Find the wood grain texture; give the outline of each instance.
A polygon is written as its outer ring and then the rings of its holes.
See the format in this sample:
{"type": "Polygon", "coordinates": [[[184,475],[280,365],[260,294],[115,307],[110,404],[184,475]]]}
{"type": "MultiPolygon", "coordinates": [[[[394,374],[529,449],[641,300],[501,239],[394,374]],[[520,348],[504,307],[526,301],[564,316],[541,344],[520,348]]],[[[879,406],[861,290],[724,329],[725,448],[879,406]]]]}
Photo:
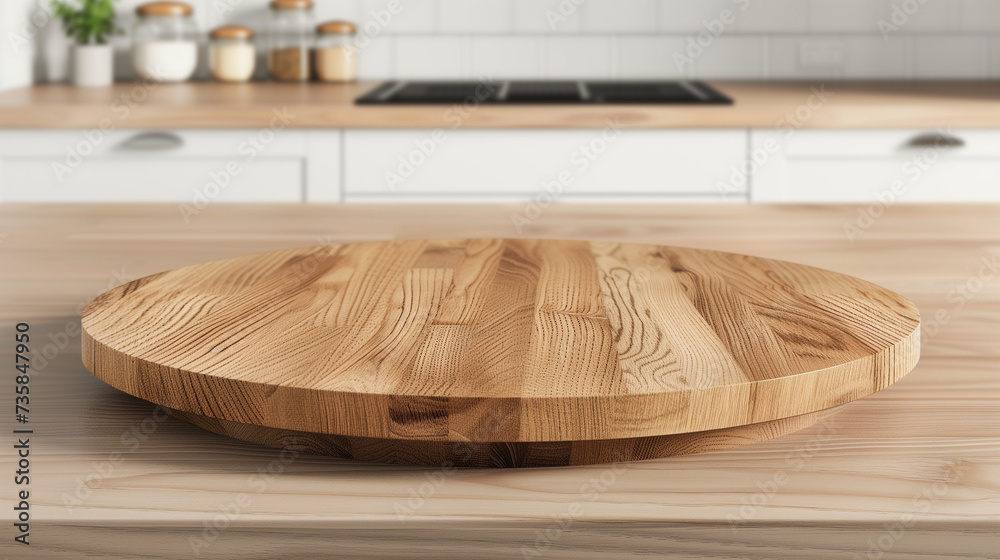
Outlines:
{"type": "MultiPolygon", "coordinates": [[[[857,276],[907,295],[922,312],[921,362],[900,381],[805,429],[771,440],[727,450],[630,463],[541,469],[444,469],[358,462],[302,453],[290,461],[282,451],[219,436],[159,413],[154,405],[111,388],[88,372],[80,360],[79,315],[87,301],[117,284],[168,269],[250,254],[319,244],[398,239],[515,236],[509,215],[521,207],[453,205],[210,205],[195,222],[183,224],[174,205],[3,205],[0,215],[0,332],[12,334],[14,322],[29,320],[39,344],[56,344],[73,324],[64,349],[47,355],[32,383],[33,469],[32,510],[36,516],[30,548],[0,540],[0,557],[53,559],[104,558],[193,558],[192,539],[204,539],[213,522],[223,526],[199,552],[198,559],[342,558],[492,559],[519,558],[571,511],[578,515],[537,558],[838,559],[924,560],[996,558],[1000,545],[1000,277],[983,266],[1000,253],[1000,205],[893,205],[853,243],[842,227],[858,218],[856,206],[553,205],[524,231],[530,237],[673,244],[792,261],[857,276]],[[988,280],[959,302],[954,295],[982,269],[988,280]]],[[[0,507],[11,513],[16,488],[10,475],[0,481],[0,507]]],[[[2,472],[14,473],[16,461],[8,439],[0,458],[2,472]]],[[[13,344],[0,344],[0,361],[13,363],[13,344]]],[[[0,428],[14,429],[14,417],[0,414],[0,428]]]]}
{"type": "MultiPolygon", "coordinates": [[[[711,82],[712,86],[735,100],[735,105],[710,107],[634,105],[480,107],[463,115],[462,128],[604,128],[610,118],[625,128],[774,128],[808,107],[808,118],[795,118],[794,125],[807,129],[936,128],[1000,128],[1000,84],[987,81],[963,82],[896,82],[834,82],[823,84],[803,82],[711,82]]],[[[0,92],[0,128],[95,128],[106,117],[118,128],[265,128],[272,125],[275,110],[286,110],[296,116],[288,125],[292,128],[453,128],[449,112],[435,106],[355,106],[352,100],[376,86],[370,82],[357,84],[202,83],[162,84],[146,89],[132,83],[121,83],[109,88],[76,88],[60,84],[48,84],[0,92]]]]}
{"type": "MultiPolygon", "coordinates": [[[[919,312],[900,295],[858,279],[810,267],[734,254],[652,245],[557,240],[477,239],[382,242],[325,246],[259,254],[170,271],[133,281],[97,297],[83,313],[83,360],[94,375],[125,392],[183,412],[248,425],[382,441],[472,443],[590,442],[653,437],[755,425],[770,434],[771,422],[840,405],[888,386],[915,366],[919,353],[919,312]]],[[[601,453],[568,451],[570,446],[535,445],[525,465],[575,464],[616,453],[635,458],[649,458],[698,447],[619,441],[601,453]]],[[[357,455],[438,464],[433,454],[381,452],[357,455]]]]}
{"type": "Polygon", "coordinates": [[[836,408],[759,423],[714,430],[634,438],[554,442],[455,442],[366,438],[294,431],[229,421],[186,412],[167,409],[172,416],[214,433],[274,448],[370,462],[409,465],[470,467],[483,468],[547,467],[613,463],[723,450],[768,440],[809,426],[837,412],[836,408]]]}

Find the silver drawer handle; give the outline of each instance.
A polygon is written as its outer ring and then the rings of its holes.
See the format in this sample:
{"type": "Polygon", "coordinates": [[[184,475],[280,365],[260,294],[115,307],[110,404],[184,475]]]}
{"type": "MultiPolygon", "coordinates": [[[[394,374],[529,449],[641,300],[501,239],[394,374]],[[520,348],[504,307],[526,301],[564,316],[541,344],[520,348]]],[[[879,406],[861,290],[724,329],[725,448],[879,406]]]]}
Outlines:
{"type": "Polygon", "coordinates": [[[165,132],[145,132],[132,137],[122,143],[121,148],[133,150],[164,150],[180,148],[184,145],[183,139],[179,136],[173,133],[165,132]]]}
{"type": "Polygon", "coordinates": [[[917,135],[908,141],[907,146],[913,148],[959,148],[965,146],[965,141],[958,137],[943,133],[927,133],[917,135]]]}

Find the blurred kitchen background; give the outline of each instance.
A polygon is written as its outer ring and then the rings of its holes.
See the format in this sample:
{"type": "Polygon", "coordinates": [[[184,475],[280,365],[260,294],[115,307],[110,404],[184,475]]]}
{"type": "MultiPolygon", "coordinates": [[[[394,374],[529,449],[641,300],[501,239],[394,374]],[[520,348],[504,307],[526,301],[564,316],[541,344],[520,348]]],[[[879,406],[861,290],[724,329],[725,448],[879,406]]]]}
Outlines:
{"type": "MultiPolygon", "coordinates": [[[[360,53],[359,79],[420,78],[466,78],[492,75],[513,78],[678,78],[778,80],[785,79],[984,79],[1000,77],[1000,2],[991,0],[414,0],[399,0],[404,9],[377,33],[360,53]],[[685,52],[687,39],[705,30],[704,22],[714,20],[726,9],[734,11],[735,21],[692,63],[679,68],[672,54],[685,52]]],[[[7,87],[65,79],[68,72],[67,40],[57,24],[45,24],[27,47],[14,52],[10,40],[0,41],[0,83],[7,87]]],[[[201,30],[236,22],[262,31],[266,27],[269,0],[188,0],[201,30]]],[[[314,11],[316,20],[341,19],[357,23],[362,35],[373,14],[387,6],[386,0],[316,0],[314,11]]],[[[32,0],[5,0],[0,6],[4,37],[19,32],[39,3],[32,0]]],[[[132,79],[127,35],[115,38],[117,79],[132,79]]],[[[141,0],[118,1],[119,24],[128,31],[141,0]]],[[[258,77],[266,78],[266,68],[258,65],[258,77]]],[[[208,77],[204,65],[198,76],[208,77]]]]}
{"type": "Polygon", "coordinates": [[[132,67],[138,0],[115,2],[121,35],[112,37],[114,86],[85,88],[72,85],[71,43],[43,0],[3,0],[0,11],[0,202],[176,202],[201,208],[212,202],[510,202],[538,208],[554,201],[615,202],[961,202],[1000,201],[1000,2],[993,0],[315,0],[308,30],[334,20],[332,41],[348,40],[359,47],[341,82],[274,83],[267,66],[275,9],[268,0],[188,0],[200,58],[189,81],[141,85],[132,67]],[[731,105],[702,106],[646,103],[577,106],[557,103],[498,107],[485,104],[358,106],[353,101],[387,80],[487,80],[701,81],[733,100],[731,105]],[[234,84],[212,80],[209,31],[232,24],[252,29],[257,62],[250,82],[234,84]],[[275,126],[273,114],[290,114],[275,126]]]}

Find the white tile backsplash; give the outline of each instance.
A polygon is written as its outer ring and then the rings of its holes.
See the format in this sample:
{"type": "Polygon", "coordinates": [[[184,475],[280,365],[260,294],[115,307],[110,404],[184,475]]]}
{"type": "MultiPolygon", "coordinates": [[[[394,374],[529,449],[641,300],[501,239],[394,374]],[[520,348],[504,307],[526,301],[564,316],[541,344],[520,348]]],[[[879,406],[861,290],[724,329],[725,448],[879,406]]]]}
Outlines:
{"type": "MultiPolygon", "coordinates": [[[[388,23],[384,25],[383,34],[432,34],[438,32],[438,0],[363,0],[362,7],[364,13],[368,15],[368,19],[373,19],[373,13],[386,13],[389,9],[389,4],[394,1],[401,7],[396,14],[391,14],[388,23]]],[[[338,0],[318,0],[322,2],[335,2],[338,0]]],[[[264,0],[253,0],[258,3],[264,0]]],[[[252,0],[243,0],[250,3],[252,0]]]]}
{"type": "Polygon", "coordinates": [[[370,41],[359,43],[358,60],[358,75],[360,80],[376,80],[395,75],[395,52],[394,37],[386,35],[372,37],[370,41]]]}
{"type": "Polygon", "coordinates": [[[618,77],[625,79],[648,79],[685,78],[693,75],[693,70],[689,73],[684,72],[676,63],[673,57],[673,53],[681,51],[684,45],[684,41],[681,37],[645,36],[627,36],[618,38],[616,64],[618,72],[618,77]]]}
{"type": "Polygon", "coordinates": [[[760,33],[787,33],[800,32],[808,27],[809,0],[735,0],[731,3],[736,6],[737,18],[736,28],[741,32],[760,33]]]}
{"type": "Polygon", "coordinates": [[[753,79],[766,75],[766,38],[755,36],[722,36],[715,39],[713,43],[699,56],[694,59],[695,76],[712,79],[753,79]]]}
{"type": "Polygon", "coordinates": [[[470,76],[476,78],[511,78],[528,79],[543,77],[542,62],[539,55],[542,39],[534,37],[512,37],[483,36],[471,38],[470,63],[470,76]]]}
{"type": "Polygon", "coordinates": [[[1000,3],[996,0],[963,0],[961,7],[961,15],[958,24],[959,28],[964,31],[969,31],[992,32],[1000,33],[1000,3]]]}
{"type": "Polygon", "coordinates": [[[908,37],[895,37],[890,41],[886,41],[880,36],[853,37],[844,41],[845,51],[844,65],[840,77],[847,77],[855,79],[896,79],[900,80],[910,78],[912,74],[912,68],[911,45],[908,37]]]}
{"type": "Polygon", "coordinates": [[[952,32],[957,31],[963,0],[889,0],[883,18],[890,23],[900,28],[898,32],[916,33],[929,32],[952,32]]]}
{"type": "MultiPolygon", "coordinates": [[[[414,78],[463,78],[483,75],[523,78],[627,78],[798,79],[897,79],[1000,78],[1000,0],[316,0],[316,20],[347,19],[376,31],[360,52],[361,79],[414,78]],[[389,15],[389,5],[401,7],[397,15],[389,15]],[[675,54],[690,62],[678,67],[675,54]]],[[[0,84],[23,84],[33,72],[36,80],[60,80],[68,76],[66,44],[54,22],[35,36],[31,47],[18,54],[0,46],[0,84]]],[[[189,0],[203,29],[227,23],[241,23],[257,29],[260,47],[265,47],[269,0],[189,0]]],[[[15,28],[40,0],[0,0],[4,28],[15,28]]],[[[116,39],[116,75],[124,80],[131,78],[128,37],[116,39]]],[[[135,6],[146,0],[119,0],[120,27],[130,29],[135,6]]],[[[267,77],[263,68],[257,77],[267,77]]]]}
{"type": "Polygon", "coordinates": [[[912,38],[914,55],[914,77],[918,79],[942,78],[963,79],[975,79],[986,78],[988,71],[988,55],[989,43],[987,38],[982,36],[945,36],[932,35],[928,36],[919,36],[912,38]]]}
{"type": "Polygon", "coordinates": [[[783,35],[770,38],[768,45],[768,76],[773,79],[814,79],[838,75],[844,64],[845,50],[844,41],[836,37],[817,37],[810,35],[783,35]]]}
{"type": "MultiPolygon", "coordinates": [[[[326,0],[320,0],[315,2],[314,15],[317,21],[340,20],[351,21],[360,24],[374,18],[366,8],[366,3],[361,0],[338,0],[334,1],[326,0]]],[[[388,2],[376,2],[375,6],[383,6],[388,2]]],[[[267,7],[255,3],[265,12],[267,7]]],[[[247,0],[243,0],[243,4],[248,4],[247,0]]],[[[221,1],[228,2],[233,0],[221,0],[221,1]]]]}
{"type": "Polygon", "coordinates": [[[395,47],[395,66],[394,73],[396,77],[406,79],[428,78],[433,79],[456,78],[467,77],[464,68],[464,38],[452,36],[398,36],[393,38],[395,47]]]}
{"type": "Polygon", "coordinates": [[[992,36],[988,38],[988,59],[987,78],[994,79],[1000,78],[1000,37],[994,37],[992,36]]]}
{"type": "MultiPolygon", "coordinates": [[[[741,6],[732,0],[659,0],[658,7],[659,30],[664,33],[689,33],[703,31],[705,22],[721,18],[724,10],[728,10],[735,17],[741,6]]],[[[730,31],[736,27],[728,26],[730,31]]]]}
{"type": "MultiPolygon", "coordinates": [[[[265,27],[269,13],[269,9],[266,3],[238,2],[229,2],[225,0],[203,0],[201,15],[207,30],[226,24],[245,25],[262,32],[265,27]]],[[[142,1],[130,0],[133,5],[142,4],[142,1]]]]}
{"type": "Polygon", "coordinates": [[[611,38],[603,37],[547,37],[543,45],[544,55],[544,73],[546,77],[557,78],[595,78],[612,77],[614,72],[614,46],[611,38]]]}
{"type": "Polygon", "coordinates": [[[514,33],[553,34],[577,33],[581,30],[582,12],[582,2],[576,3],[572,0],[508,0],[513,6],[514,33]]]}
{"type": "Polygon", "coordinates": [[[581,26],[585,33],[651,33],[657,31],[657,3],[653,0],[629,0],[626,4],[619,0],[587,0],[582,6],[582,17],[581,26]]]}
{"type": "Polygon", "coordinates": [[[886,4],[880,0],[809,0],[807,26],[810,33],[820,33],[842,32],[851,33],[876,33],[878,29],[878,22],[883,16],[886,4]]]}
{"type": "Polygon", "coordinates": [[[513,27],[513,8],[510,2],[506,0],[480,0],[476,1],[462,0],[439,0],[439,15],[438,30],[443,33],[511,34],[513,27]]]}

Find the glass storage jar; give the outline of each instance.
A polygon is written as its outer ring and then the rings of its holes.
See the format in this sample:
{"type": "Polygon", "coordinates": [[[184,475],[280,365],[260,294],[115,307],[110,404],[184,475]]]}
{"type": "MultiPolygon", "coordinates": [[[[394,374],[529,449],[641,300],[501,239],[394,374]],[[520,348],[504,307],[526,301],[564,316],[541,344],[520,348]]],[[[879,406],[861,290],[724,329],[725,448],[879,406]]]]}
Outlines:
{"type": "Polygon", "coordinates": [[[136,8],[137,18],[133,31],[132,48],[132,64],[135,74],[141,79],[162,82],[180,82],[189,79],[196,69],[198,58],[197,27],[192,17],[193,9],[190,5],[182,2],[160,1],[142,4],[136,8]]]}
{"type": "Polygon", "coordinates": [[[249,80],[253,75],[256,64],[256,50],[252,40],[254,35],[252,30],[246,27],[238,26],[224,26],[212,30],[210,34],[209,63],[211,74],[216,80],[226,82],[240,82],[249,80]]]}
{"type": "Polygon", "coordinates": [[[269,25],[269,39],[268,68],[272,79],[279,81],[307,81],[310,77],[310,52],[313,40],[313,0],[274,0],[270,3],[271,13],[269,25]]]}
{"type": "Polygon", "coordinates": [[[314,53],[315,74],[320,81],[331,82],[351,82],[357,79],[357,49],[354,43],[357,29],[354,23],[343,21],[330,21],[318,25],[316,29],[316,45],[314,53]]]}

